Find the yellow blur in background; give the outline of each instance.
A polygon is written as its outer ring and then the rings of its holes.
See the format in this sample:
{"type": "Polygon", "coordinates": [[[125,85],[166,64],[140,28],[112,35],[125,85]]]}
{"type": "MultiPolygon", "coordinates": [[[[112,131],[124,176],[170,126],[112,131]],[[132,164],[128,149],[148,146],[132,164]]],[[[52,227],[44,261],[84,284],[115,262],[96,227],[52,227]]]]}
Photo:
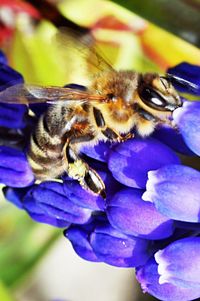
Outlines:
{"type": "MultiPolygon", "coordinates": [[[[33,276],[29,276],[37,262],[46,254],[52,244],[62,235],[62,231],[55,230],[52,226],[36,224],[25,214],[3,200],[0,215],[0,277],[2,281],[2,288],[0,284],[0,301],[46,301],[50,300],[77,301],[132,301],[143,300],[139,295],[138,290],[134,284],[134,273],[132,269],[120,269],[102,264],[88,263],[77,257],[70,245],[65,239],[61,238],[42,262],[34,271],[33,276]],[[6,294],[6,285],[14,292],[14,299],[6,294]]],[[[139,72],[145,72],[149,71],[163,73],[170,67],[184,61],[194,64],[200,64],[200,50],[194,46],[150,23],[131,12],[109,1],[97,0],[66,0],[59,2],[58,6],[63,15],[70,20],[81,26],[89,28],[94,39],[94,44],[113,67],[117,69],[135,70],[139,72]]],[[[30,83],[62,86],[69,83],[88,84],[90,75],[86,76],[85,70],[90,71],[87,60],[83,61],[80,55],[75,56],[73,49],[65,44],[59,47],[55,39],[56,27],[48,21],[43,20],[36,25],[31,22],[24,14],[20,14],[16,20],[15,32],[9,44],[4,47],[10,64],[24,76],[26,82],[30,83]]]]}

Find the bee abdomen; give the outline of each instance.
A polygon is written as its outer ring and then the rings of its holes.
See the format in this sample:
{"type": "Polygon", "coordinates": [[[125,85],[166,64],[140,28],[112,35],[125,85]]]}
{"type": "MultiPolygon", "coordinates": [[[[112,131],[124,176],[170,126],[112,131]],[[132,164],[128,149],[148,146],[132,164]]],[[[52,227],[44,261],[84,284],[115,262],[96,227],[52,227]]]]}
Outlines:
{"type": "Polygon", "coordinates": [[[43,180],[52,179],[57,177],[64,172],[63,167],[63,143],[62,138],[58,135],[51,135],[50,131],[45,123],[45,115],[40,118],[38,125],[33,133],[32,132],[28,153],[28,159],[31,166],[36,179],[43,180]]]}

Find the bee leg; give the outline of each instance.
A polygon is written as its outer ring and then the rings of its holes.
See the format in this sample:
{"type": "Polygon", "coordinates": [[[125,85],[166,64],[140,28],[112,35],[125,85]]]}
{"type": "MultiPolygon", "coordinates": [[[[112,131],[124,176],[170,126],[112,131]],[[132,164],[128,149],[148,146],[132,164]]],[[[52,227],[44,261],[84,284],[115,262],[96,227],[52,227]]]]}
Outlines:
{"type": "Polygon", "coordinates": [[[90,192],[91,191],[95,194],[101,195],[102,198],[106,199],[105,187],[104,183],[101,178],[96,171],[88,166],[88,168],[84,176],[83,180],[80,181],[80,183],[87,191],[89,187],[90,192]]]}
{"type": "Polygon", "coordinates": [[[135,134],[134,136],[134,133],[129,133],[127,134],[123,137],[121,138],[123,139],[122,142],[126,141],[126,140],[134,138],[135,134]]]}
{"type": "Polygon", "coordinates": [[[123,142],[129,139],[134,137],[134,134],[132,133],[128,133],[127,135],[123,136],[122,137],[119,133],[108,127],[105,128],[107,129],[103,129],[102,132],[104,135],[105,136],[111,141],[123,142]]]}
{"type": "Polygon", "coordinates": [[[112,141],[123,142],[129,139],[134,137],[134,134],[130,133],[124,136],[121,136],[119,133],[108,127],[107,127],[103,116],[100,110],[94,107],[93,110],[93,112],[97,127],[100,128],[104,136],[108,138],[108,140],[112,141]]]}
{"type": "MultiPolygon", "coordinates": [[[[153,116],[152,114],[148,112],[141,108],[137,107],[137,111],[142,118],[148,121],[152,121],[157,125],[161,124],[161,125],[163,124],[163,120],[158,118],[158,117],[153,116]]],[[[178,127],[177,126],[174,122],[173,119],[166,119],[165,122],[166,126],[167,125],[176,131],[178,131],[178,127]]]]}
{"type": "Polygon", "coordinates": [[[105,187],[104,183],[101,178],[96,171],[91,168],[85,161],[80,158],[74,150],[73,148],[73,144],[72,144],[68,142],[65,146],[64,152],[65,160],[67,163],[67,170],[68,176],[72,178],[73,179],[78,180],[81,186],[85,189],[95,194],[100,195],[105,199],[106,198],[105,187]]]}

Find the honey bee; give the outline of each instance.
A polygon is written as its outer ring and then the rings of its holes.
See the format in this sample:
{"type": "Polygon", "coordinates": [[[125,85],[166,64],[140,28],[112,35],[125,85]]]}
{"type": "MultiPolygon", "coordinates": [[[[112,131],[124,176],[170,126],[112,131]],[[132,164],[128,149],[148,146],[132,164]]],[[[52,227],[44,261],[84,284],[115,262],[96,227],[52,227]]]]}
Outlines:
{"type": "MultiPolygon", "coordinates": [[[[93,78],[88,88],[84,88],[78,85],[69,85],[66,87],[60,87],[52,86],[46,87],[33,85],[19,84],[8,88],[0,93],[0,102],[25,104],[38,103],[51,103],[51,105],[47,110],[40,118],[30,138],[29,148],[27,154],[28,159],[36,179],[43,181],[57,178],[66,172],[69,177],[78,181],[83,188],[97,195],[101,195],[104,199],[106,197],[105,186],[101,178],[96,171],[89,166],[79,155],[81,146],[87,144],[94,145],[101,141],[122,142],[134,136],[133,131],[142,137],[149,136],[158,124],[170,124],[173,110],[182,105],[182,101],[167,76],[163,76],[153,73],[140,74],[134,71],[116,71],[98,54],[93,51],[92,55],[95,59],[92,64],[99,70],[93,78]]],[[[83,44],[82,48],[87,46],[83,44]]]]}

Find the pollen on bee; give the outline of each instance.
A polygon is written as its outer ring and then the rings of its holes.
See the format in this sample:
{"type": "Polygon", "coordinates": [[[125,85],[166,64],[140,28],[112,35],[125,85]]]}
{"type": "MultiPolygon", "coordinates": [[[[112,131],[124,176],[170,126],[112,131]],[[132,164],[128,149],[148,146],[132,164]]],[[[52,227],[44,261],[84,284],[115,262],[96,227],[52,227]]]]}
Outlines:
{"type": "Polygon", "coordinates": [[[79,160],[75,161],[75,162],[68,165],[68,176],[74,179],[79,179],[83,177],[85,175],[86,171],[86,167],[82,160],[79,160]]]}

